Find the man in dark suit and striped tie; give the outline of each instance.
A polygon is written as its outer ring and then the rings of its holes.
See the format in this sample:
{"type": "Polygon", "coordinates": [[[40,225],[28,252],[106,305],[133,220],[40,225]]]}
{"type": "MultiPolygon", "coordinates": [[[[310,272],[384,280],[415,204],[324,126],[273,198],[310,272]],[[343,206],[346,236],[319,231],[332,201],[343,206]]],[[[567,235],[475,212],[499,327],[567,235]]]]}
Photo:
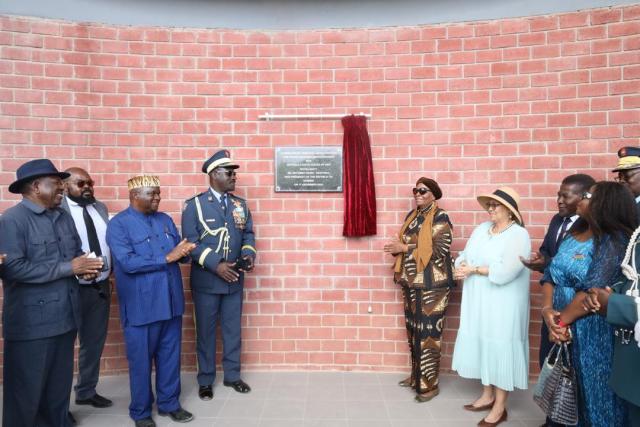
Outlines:
{"type": "MultiPolygon", "coordinates": [[[[582,200],[582,194],[595,184],[595,180],[591,176],[583,174],[574,174],[564,178],[557,194],[558,213],[552,218],[542,244],[538,252],[534,252],[529,260],[522,260],[523,264],[532,270],[542,273],[556,254],[561,243],[575,223],[581,220],[576,213],[577,204],[582,200]]],[[[544,320],[541,324],[541,338],[539,354],[540,366],[543,364],[552,346],[549,340],[549,332],[544,320]]],[[[548,419],[541,427],[555,427],[559,425],[548,419]]]]}

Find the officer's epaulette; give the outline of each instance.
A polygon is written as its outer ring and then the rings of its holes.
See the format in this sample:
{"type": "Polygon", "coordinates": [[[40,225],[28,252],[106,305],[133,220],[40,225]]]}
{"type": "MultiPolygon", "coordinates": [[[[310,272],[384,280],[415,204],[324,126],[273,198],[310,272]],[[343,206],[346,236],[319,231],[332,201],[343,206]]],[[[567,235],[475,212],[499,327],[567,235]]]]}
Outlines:
{"type": "Polygon", "coordinates": [[[207,191],[203,191],[203,192],[197,194],[185,200],[185,203],[187,203],[196,198],[197,197],[199,197],[206,193],[207,193],[207,191]]]}

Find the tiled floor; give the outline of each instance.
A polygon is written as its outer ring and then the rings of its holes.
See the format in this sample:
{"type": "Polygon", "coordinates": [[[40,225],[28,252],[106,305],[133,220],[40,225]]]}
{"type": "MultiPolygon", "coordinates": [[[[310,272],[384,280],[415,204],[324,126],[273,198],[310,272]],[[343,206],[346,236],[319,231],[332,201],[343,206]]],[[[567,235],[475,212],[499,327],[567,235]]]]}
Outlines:
{"type": "MultiPolygon", "coordinates": [[[[479,382],[467,380],[451,375],[442,375],[439,396],[427,403],[415,403],[411,391],[396,385],[404,377],[400,374],[335,372],[245,372],[242,377],[254,390],[245,396],[216,383],[214,400],[205,402],[198,399],[195,374],[185,373],[182,377],[181,405],[194,414],[195,419],[186,425],[193,427],[424,427],[435,426],[452,427],[475,426],[485,413],[472,413],[462,409],[463,404],[471,402],[480,392],[479,382]]],[[[127,376],[101,377],[98,392],[114,400],[114,406],[105,410],[72,405],[71,410],[78,421],[78,427],[131,427],[133,423],[128,416],[129,393],[127,376]]],[[[515,391],[510,396],[508,406],[510,421],[503,426],[538,427],[543,421],[542,413],[533,402],[530,391],[515,391]]],[[[154,417],[159,427],[181,425],[159,416],[154,412],[154,417]]]]}

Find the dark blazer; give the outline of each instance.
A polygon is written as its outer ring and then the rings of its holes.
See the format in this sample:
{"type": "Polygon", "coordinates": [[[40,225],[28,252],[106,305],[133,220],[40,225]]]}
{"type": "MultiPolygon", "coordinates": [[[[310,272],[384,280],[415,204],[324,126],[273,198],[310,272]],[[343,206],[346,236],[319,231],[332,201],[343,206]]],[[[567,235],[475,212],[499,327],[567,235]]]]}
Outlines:
{"type": "Polygon", "coordinates": [[[182,216],[182,228],[183,236],[191,242],[196,243],[196,247],[190,254],[192,260],[191,275],[191,286],[194,290],[205,293],[218,294],[229,294],[243,290],[244,273],[240,272],[239,282],[229,283],[216,274],[217,265],[223,260],[234,262],[245,256],[255,257],[256,253],[252,217],[245,200],[228,192],[228,206],[226,216],[220,204],[212,192],[209,190],[187,200],[182,216]],[[225,238],[228,234],[228,254],[224,254],[225,238]],[[201,217],[198,213],[196,198],[201,210],[201,217]],[[205,226],[212,231],[217,235],[207,233],[205,226]]]}
{"type": "Polygon", "coordinates": [[[555,256],[557,252],[557,247],[556,238],[563,221],[563,217],[556,213],[552,218],[542,244],[540,247],[539,252],[544,256],[548,263],[555,256]]]}
{"type": "Polygon", "coordinates": [[[71,266],[71,260],[82,253],[81,242],[70,214],[60,208],[49,211],[24,198],[19,204],[7,210],[0,218],[0,253],[7,253],[4,268],[3,334],[6,340],[34,340],[63,334],[77,328],[79,324],[79,286],[71,266]]]}

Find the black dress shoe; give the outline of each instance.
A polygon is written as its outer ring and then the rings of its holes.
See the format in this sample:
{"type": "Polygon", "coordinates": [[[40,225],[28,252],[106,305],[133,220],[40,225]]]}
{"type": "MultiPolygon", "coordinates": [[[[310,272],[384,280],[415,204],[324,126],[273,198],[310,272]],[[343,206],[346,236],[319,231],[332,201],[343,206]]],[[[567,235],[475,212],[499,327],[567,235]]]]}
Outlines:
{"type": "Polygon", "coordinates": [[[75,401],[77,405],[90,405],[96,408],[105,408],[109,407],[113,405],[112,401],[96,393],[95,395],[90,398],[86,399],[76,399],[75,401]]]}
{"type": "Polygon", "coordinates": [[[198,394],[200,399],[205,401],[212,400],[212,399],[214,395],[212,385],[202,386],[202,384],[199,388],[198,394]]]}
{"type": "Polygon", "coordinates": [[[232,382],[228,382],[224,381],[223,384],[224,386],[231,387],[237,392],[242,393],[249,393],[251,390],[250,386],[240,379],[239,380],[232,382]]]}
{"type": "Polygon", "coordinates": [[[154,421],[151,417],[135,421],[135,427],[156,427],[156,423],[154,421]]]}
{"type": "Polygon", "coordinates": [[[192,414],[180,407],[177,411],[163,412],[157,412],[161,416],[168,416],[175,422],[181,423],[185,423],[190,421],[194,418],[192,414]]]}

